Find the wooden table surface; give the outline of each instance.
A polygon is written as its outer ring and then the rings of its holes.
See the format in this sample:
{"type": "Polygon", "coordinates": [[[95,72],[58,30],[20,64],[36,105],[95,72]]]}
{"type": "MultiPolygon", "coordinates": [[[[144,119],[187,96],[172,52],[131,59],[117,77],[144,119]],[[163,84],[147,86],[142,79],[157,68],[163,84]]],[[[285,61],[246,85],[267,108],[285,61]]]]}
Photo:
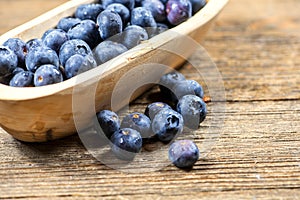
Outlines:
{"type": "MultiPolygon", "coordinates": [[[[145,173],[127,173],[112,169],[98,161],[88,153],[77,135],[56,141],[37,144],[27,144],[14,139],[4,131],[0,130],[0,199],[39,198],[88,198],[129,199],[133,198],[154,199],[300,199],[300,17],[299,12],[300,0],[263,0],[259,1],[247,0],[231,0],[204,41],[203,45],[217,66],[222,76],[226,95],[226,102],[212,102],[208,104],[209,111],[221,103],[225,108],[218,115],[223,116],[222,126],[217,129],[211,129],[213,118],[212,112],[196,134],[205,134],[212,130],[220,134],[210,153],[197,162],[193,170],[187,172],[170,165],[157,171],[145,173]]],[[[41,0],[0,0],[0,34],[66,1],[62,0],[45,1],[41,0]]],[[[141,110],[149,101],[150,92],[141,97],[132,105],[132,109],[141,110]]],[[[189,78],[196,78],[189,65],[185,65],[181,71],[189,78]]],[[[191,59],[201,65],[200,55],[196,54],[191,59]]],[[[195,142],[201,144],[201,137],[195,136],[195,142]]]]}

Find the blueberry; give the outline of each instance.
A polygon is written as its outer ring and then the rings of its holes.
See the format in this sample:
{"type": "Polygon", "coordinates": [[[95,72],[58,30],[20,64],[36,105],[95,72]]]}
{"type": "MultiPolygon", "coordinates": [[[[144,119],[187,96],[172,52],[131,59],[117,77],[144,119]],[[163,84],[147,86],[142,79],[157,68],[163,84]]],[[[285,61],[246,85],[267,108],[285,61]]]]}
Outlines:
{"type": "Polygon", "coordinates": [[[162,93],[166,96],[172,97],[172,93],[171,91],[173,87],[177,82],[185,80],[185,79],[184,75],[178,72],[174,71],[171,72],[164,75],[160,78],[159,85],[161,92],[162,93]]]}
{"type": "Polygon", "coordinates": [[[192,15],[192,6],[190,1],[188,0],[169,0],[166,5],[166,8],[167,18],[170,24],[175,25],[177,25],[185,21],[191,17],[192,15]]]}
{"type": "Polygon", "coordinates": [[[119,158],[123,160],[131,160],[135,157],[136,153],[140,152],[140,151],[142,147],[142,138],[139,132],[133,129],[129,128],[123,128],[113,133],[111,137],[112,147],[112,152],[119,158]]]}
{"type": "Polygon", "coordinates": [[[194,14],[204,7],[206,4],[206,0],[188,0],[191,2],[192,6],[192,13],[194,14]]]}
{"type": "Polygon", "coordinates": [[[33,73],[29,71],[22,71],[24,72],[20,72],[15,75],[14,76],[11,80],[9,84],[10,86],[19,87],[28,87],[33,85],[33,73]]]}
{"type": "Polygon", "coordinates": [[[204,101],[199,97],[195,95],[186,95],[179,99],[177,106],[177,111],[182,114],[185,123],[184,125],[192,129],[198,129],[200,123],[203,122],[206,117],[207,111],[206,105],[204,101]]]}
{"type": "Polygon", "coordinates": [[[53,31],[57,29],[50,28],[52,29],[50,29],[46,30],[43,34],[41,38],[42,42],[46,36],[53,31]]]}
{"type": "Polygon", "coordinates": [[[76,54],[81,54],[79,55],[85,56],[92,53],[92,51],[87,43],[82,40],[78,39],[72,39],[74,40],[69,40],[64,43],[61,47],[59,53],[59,59],[62,66],[65,66],[66,61],[72,56],[76,54]]]}
{"type": "Polygon", "coordinates": [[[159,140],[166,143],[170,142],[171,140],[175,138],[177,134],[180,134],[183,130],[183,119],[180,113],[177,112],[171,109],[163,109],[157,113],[154,118],[152,122],[152,131],[157,135],[159,140]]]}
{"type": "Polygon", "coordinates": [[[79,54],[75,54],[68,59],[65,65],[65,74],[68,79],[73,77],[79,74],[89,70],[96,67],[97,65],[95,60],[92,55],[83,56],[79,54]]]}
{"type": "Polygon", "coordinates": [[[169,28],[167,24],[161,23],[157,23],[157,27],[155,28],[151,28],[153,29],[148,30],[149,38],[151,38],[155,36],[168,30],[169,28]]]}
{"type": "Polygon", "coordinates": [[[130,10],[132,10],[134,8],[135,4],[135,0],[99,0],[101,1],[104,8],[105,8],[109,5],[115,3],[119,3],[125,6],[130,10]]]}
{"type": "Polygon", "coordinates": [[[41,47],[45,46],[44,45],[41,39],[37,38],[33,38],[35,39],[32,39],[26,42],[26,46],[27,52],[29,52],[36,48],[41,47]]]}
{"type": "Polygon", "coordinates": [[[9,39],[3,43],[3,46],[7,46],[10,49],[17,55],[18,61],[18,66],[21,67],[25,67],[25,56],[27,52],[26,47],[26,43],[20,39],[18,38],[11,38],[9,39]]]}
{"type": "Polygon", "coordinates": [[[59,53],[59,50],[62,44],[66,42],[68,40],[68,36],[67,36],[66,32],[61,29],[53,29],[51,32],[44,36],[43,41],[44,45],[52,49],[57,53],[59,53]]]}
{"type": "Polygon", "coordinates": [[[118,14],[122,18],[123,26],[129,22],[130,16],[130,12],[128,8],[123,5],[119,3],[114,3],[109,5],[108,5],[106,9],[104,10],[111,11],[112,11],[118,14]]]}
{"type": "Polygon", "coordinates": [[[173,96],[172,94],[172,100],[175,102],[177,102],[177,100],[186,95],[190,95],[189,94],[198,96],[201,98],[203,98],[204,94],[202,86],[197,82],[193,80],[185,80],[183,81],[179,81],[173,86],[172,90],[174,94],[173,96]]]}
{"type": "Polygon", "coordinates": [[[81,22],[73,26],[67,33],[69,39],[80,39],[86,42],[90,47],[92,49],[96,46],[101,42],[101,39],[98,31],[98,27],[94,21],[90,20],[82,20],[81,22]]]}
{"type": "Polygon", "coordinates": [[[122,17],[121,19],[120,15],[115,12],[107,10],[105,10],[98,15],[97,19],[97,23],[99,27],[99,31],[100,35],[103,40],[107,39],[117,34],[122,32],[123,26],[122,17]]]}
{"type": "Polygon", "coordinates": [[[17,73],[25,71],[23,68],[19,67],[18,67],[14,69],[12,73],[14,75],[18,74],[17,73]]]}
{"type": "Polygon", "coordinates": [[[75,25],[81,22],[82,21],[78,18],[70,17],[63,17],[65,18],[61,18],[58,23],[57,26],[58,29],[61,29],[65,31],[66,32],[68,32],[69,29],[75,25]]]}
{"type": "Polygon", "coordinates": [[[199,158],[200,152],[199,154],[199,150],[197,146],[193,141],[189,140],[178,140],[180,141],[176,141],[169,147],[168,156],[169,154],[169,159],[176,167],[181,168],[192,168],[199,158]]]}
{"type": "Polygon", "coordinates": [[[107,40],[109,41],[104,41],[99,44],[95,49],[94,52],[94,56],[97,63],[99,65],[108,61],[125,52],[128,50],[125,46],[119,43],[111,41],[107,40]]]}
{"type": "Polygon", "coordinates": [[[11,50],[7,47],[3,46],[0,46],[0,83],[8,84],[8,80],[12,74],[13,71],[17,68],[18,62],[18,58],[16,54],[11,50]]]}
{"type": "Polygon", "coordinates": [[[171,108],[168,104],[161,102],[155,102],[150,104],[146,107],[145,111],[145,115],[149,117],[152,121],[154,117],[159,111],[161,111],[163,109],[171,109],[171,108]]]}
{"type": "Polygon", "coordinates": [[[145,0],[143,1],[142,2],[142,7],[146,8],[147,9],[151,12],[153,16],[157,23],[158,22],[162,22],[166,20],[165,6],[164,5],[161,1],[157,0],[145,0]]]}
{"type": "Polygon", "coordinates": [[[61,82],[63,81],[63,77],[61,72],[59,70],[55,65],[47,64],[39,67],[34,74],[34,85],[37,86],[43,86],[61,82]]]}
{"type": "Polygon", "coordinates": [[[28,72],[29,71],[35,72],[41,65],[47,64],[51,64],[57,67],[58,69],[59,65],[59,59],[56,52],[53,50],[47,47],[38,47],[34,49],[28,52],[28,53],[26,56],[25,61],[28,72]]]}
{"type": "Polygon", "coordinates": [[[141,113],[135,112],[130,114],[129,114],[124,117],[121,124],[121,128],[130,128],[136,130],[141,134],[142,138],[149,138],[147,137],[151,136],[151,122],[149,118],[145,115],[141,113]]]}
{"type": "Polygon", "coordinates": [[[135,25],[130,25],[125,28],[124,32],[118,35],[120,43],[121,43],[129,49],[130,49],[136,46],[142,42],[148,39],[148,35],[147,31],[143,28],[139,26],[135,25]]]}
{"type": "Polygon", "coordinates": [[[91,4],[85,4],[78,6],[75,12],[75,17],[80,19],[83,20],[87,20],[87,19],[95,21],[97,17],[104,9],[102,5],[100,4],[93,3],[91,4]]]}
{"type": "Polygon", "coordinates": [[[156,22],[151,12],[147,9],[143,7],[136,7],[138,8],[134,8],[131,13],[131,24],[133,25],[137,25],[146,28],[156,28],[157,26],[156,22]]]}
{"type": "Polygon", "coordinates": [[[113,135],[112,134],[120,129],[120,120],[118,116],[115,112],[108,110],[102,110],[96,114],[98,122],[101,128],[103,133],[109,138],[113,135]]]}

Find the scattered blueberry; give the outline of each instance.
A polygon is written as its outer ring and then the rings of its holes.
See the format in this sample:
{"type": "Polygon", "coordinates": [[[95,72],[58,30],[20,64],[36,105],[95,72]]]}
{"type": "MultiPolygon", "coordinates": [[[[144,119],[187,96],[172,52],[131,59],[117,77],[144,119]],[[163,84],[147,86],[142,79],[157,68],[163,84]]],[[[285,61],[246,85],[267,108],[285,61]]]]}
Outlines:
{"type": "Polygon", "coordinates": [[[192,13],[194,14],[204,7],[206,4],[206,0],[188,0],[191,2],[192,6],[192,13]]]}
{"type": "Polygon", "coordinates": [[[182,97],[186,95],[195,95],[201,97],[199,98],[203,98],[204,94],[202,86],[197,82],[193,80],[182,80],[184,81],[179,81],[172,87],[172,91],[174,95],[173,94],[172,99],[175,103],[176,102],[182,97]]]}
{"type": "Polygon", "coordinates": [[[27,44],[20,39],[18,38],[11,38],[9,39],[3,43],[3,46],[7,46],[10,49],[17,55],[18,61],[18,66],[21,67],[25,67],[25,56],[27,52],[26,45],[27,44]]]}
{"type": "Polygon", "coordinates": [[[2,83],[6,84],[7,82],[7,77],[11,76],[13,71],[17,68],[18,62],[18,58],[16,54],[11,50],[7,47],[3,46],[0,46],[0,83],[2,83]]]}
{"type": "Polygon", "coordinates": [[[192,129],[198,129],[200,123],[203,122],[206,117],[207,111],[206,105],[204,101],[199,97],[195,95],[186,95],[179,99],[177,106],[177,110],[183,117],[185,123],[184,125],[192,129]]]}
{"type": "Polygon", "coordinates": [[[92,51],[87,43],[82,40],[78,39],[72,39],[74,40],[69,40],[64,43],[61,47],[59,53],[59,59],[62,66],[65,66],[66,61],[72,56],[76,54],[81,54],[79,55],[85,56],[93,53],[92,52],[92,51]]]}
{"type": "Polygon", "coordinates": [[[10,81],[9,85],[15,87],[28,87],[33,85],[33,73],[29,71],[23,71],[21,72],[20,72],[14,75],[12,79],[10,81]]]}
{"type": "Polygon", "coordinates": [[[149,118],[145,115],[141,113],[135,112],[129,114],[124,117],[121,124],[121,128],[130,128],[136,130],[141,134],[142,138],[147,138],[151,136],[151,122],[149,118]]]}
{"type": "Polygon", "coordinates": [[[61,82],[63,81],[63,77],[61,72],[60,71],[55,65],[48,64],[40,66],[35,72],[34,75],[34,85],[37,86],[43,86],[61,82]]]}
{"type": "Polygon", "coordinates": [[[166,8],[167,18],[170,24],[175,25],[177,25],[185,21],[191,17],[192,15],[192,6],[190,1],[188,0],[169,0],[166,5],[166,8]]]}
{"type": "Polygon", "coordinates": [[[137,25],[146,28],[156,28],[157,26],[156,22],[151,12],[147,9],[143,7],[136,7],[138,8],[134,8],[131,13],[131,24],[133,25],[137,25]]]}
{"type": "Polygon", "coordinates": [[[163,109],[157,113],[154,118],[152,122],[152,130],[158,137],[158,139],[162,141],[167,143],[169,142],[173,139],[179,134],[183,131],[183,119],[180,113],[177,112],[171,109],[163,109]]]}
{"type": "Polygon", "coordinates": [[[115,112],[108,110],[102,110],[96,114],[98,122],[101,128],[103,133],[110,139],[110,138],[114,132],[118,131],[120,128],[120,120],[118,116],[115,112]]]}
{"type": "Polygon", "coordinates": [[[68,39],[68,37],[65,31],[61,29],[54,29],[42,38],[44,45],[52,49],[57,53],[59,53],[59,50],[62,44],[66,42],[68,39]]]}
{"type": "Polygon", "coordinates": [[[91,20],[96,21],[97,16],[104,10],[103,6],[100,4],[93,3],[91,4],[85,4],[78,6],[75,12],[75,17],[80,19],[83,20],[91,20]]]}
{"type": "Polygon", "coordinates": [[[159,86],[162,94],[171,98],[173,95],[172,91],[171,91],[175,84],[180,81],[186,80],[183,74],[180,73],[175,71],[173,71],[171,72],[166,74],[161,77],[159,82],[159,86]]]}
{"type": "Polygon", "coordinates": [[[106,9],[104,10],[111,11],[112,11],[118,14],[119,14],[119,15],[122,19],[123,25],[123,29],[125,25],[129,22],[130,16],[130,12],[128,8],[122,4],[118,3],[114,3],[109,5],[108,5],[106,9]]]}
{"type": "Polygon", "coordinates": [[[200,152],[199,154],[199,150],[197,146],[193,141],[189,140],[178,140],[180,141],[175,141],[169,148],[169,153],[168,151],[169,156],[169,160],[177,167],[180,168],[192,168],[199,158],[200,152]]]}
{"type": "Polygon", "coordinates": [[[140,152],[140,151],[142,147],[142,138],[139,132],[133,129],[129,128],[123,128],[113,133],[111,137],[112,147],[112,152],[119,158],[123,160],[131,160],[135,157],[136,153],[140,152]]]}
{"type": "Polygon", "coordinates": [[[97,63],[99,65],[106,62],[125,52],[128,50],[125,46],[119,43],[111,41],[107,40],[109,41],[104,41],[99,44],[95,49],[94,52],[94,56],[97,63]]]}
{"type": "Polygon", "coordinates": [[[79,23],[80,23],[81,20],[79,18],[69,17],[65,17],[61,19],[60,20],[57,25],[57,28],[60,29],[65,30],[63,31],[68,32],[69,29],[75,25],[79,23]]]}
{"type": "Polygon", "coordinates": [[[125,28],[124,32],[118,35],[118,39],[120,42],[121,43],[129,49],[130,49],[136,46],[142,42],[148,39],[148,35],[147,31],[143,28],[139,26],[135,25],[130,25],[125,28]]]}
{"type": "Polygon", "coordinates": [[[145,115],[149,117],[152,121],[154,117],[159,111],[161,111],[163,109],[171,109],[171,108],[168,104],[161,102],[155,102],[150,104],[146,107],[145,111],[145,115]]]}
{"type": "Polygon", "coordinates": [[[149,10],[154,18],[156,22],[164,22],[166,19],[165,7],[163,3],[161,1],[157,0],[143,0],[141,3],[143,7],[149,10]]]}
{"type": "Polygon", "coordinates": [[[79,74],[89,70],[96,67],[97,65],[95,60],[92,55],[83,56],[79,54],[75,54],[68,59],[65,65],[65,74],[68,79],[73,77],[79,74]]]}
{"type": "Polygon", "coordinates": [[[106,10],[102,12],[101,12],[97,18],[97,23],[99,28],[99,32],[102,39],[104,40],[109,38],[122,32],[123,26],[123,24],[122,19],[118,13],[112,11],[106,10]]]}

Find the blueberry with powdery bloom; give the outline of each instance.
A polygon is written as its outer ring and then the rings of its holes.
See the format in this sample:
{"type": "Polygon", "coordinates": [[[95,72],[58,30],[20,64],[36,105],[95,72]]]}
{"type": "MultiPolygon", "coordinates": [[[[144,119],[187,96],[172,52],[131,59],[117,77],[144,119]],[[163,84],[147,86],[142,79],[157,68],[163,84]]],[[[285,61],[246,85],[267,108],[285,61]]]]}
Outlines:
{"type": "Polygon", "coordinates": [[[17,67],[18,63],[18,58],[16,54],[11,50],[7,47],[3,46],[0,46],[0,83],[7,84],[8,84],[13,72],[17,67]]]}
{"type": "Polygon", "coordinates": [[[55,66],[50,64],[46,64],[39,67],[34,74],[34,85],[37,86],[43,86],[61,82],[63,81],[63,77],[62,74],[59,69],[55,66]]]}
{"type": "Polygon", "coordinates": [[[92,55],[83,56],[78,54],[75,54],[68,59],[65,65],[64,71],[65,73],[66,78],[71,78],[77,75],[87,71],[96,67],[97,65],[95,60],[92,55]]]}
{"type": "Polygon", "coordinates": [[[188,0],[169,0],[166,5],[166,8],[167,18],[170,24],[175,25],[175,26],[185,21],[191,17],[192,15],[192,6],[190,1],[188,0]]]}
{"type": "Polygon", "coordinates": [[[42,40],[43,40],[44,45],[52,49],[57,53],[59,53],[59,50],[62,44],[66,42],[68,39],[67,33],[64,30],[60,29],[55,29],[53,30],[44,36],[42,40]]]}
{"type": "Polygon", "coordinates": [[[134,8],[131,13],[131,24],[133,25],[137,25],[146,28],[156,28],[157,26],[156,22],[151,12],[147,9],[143,7],[136,7],[138,8],[134,8]]]}
{"type": "Polygon", "coordinates": [[[202,86],[197,82],[193,80],[184,80],[182,81],[178,81],[172,88],[172,94],[171,98],[173,102],[177,102],[180,98],[186,95],[195,95],[203,99],[204,93],[202,86]]]}
{"type": "Polygon", "coordinates": [[[103,132],[110,140],[111,135],[120,129],[120,121],[119,117],[115,112],[108,110],[103,110],[97,113],[96,114],[97,119],[100,126],[102,130],[102,134],[103,132]]]}
{"type": "Polygon", "coordinates": [[[130,49],[136,46],[141,43],[141,42],[146,40],[149,38],[148,35],[147,31],[143,28],[139,26],[135,25],[129,25],[131,26],[127,26],[124,31],[120,34],[119,33],[118,38],[115,38],[118,40],[125,46],[129,49],[130,49]]]}
{"type": "Polygon", "coordinates": [[[97,16],[104,10],[103,6],[100,4],[92,3],[90,4],[85,4],[78,6],[75,12],[75,17],[80,19],[83,20],[87,20],[87,19],[91,20],[96,21],[97,16]]]}
{"type": "Polygon", "coordinates": [[[199,158],[200,152],[199,154],[199,150],[197,146],[193,141],[189,140],[178,140],[180,141],[175,141],[169,148],[168,155],[169,159],[176,167],[181,168],[192,168],[199,158]]]}
{"type": "Polygon", "coordinates": [[[119,14],[119,15],[122,19],[123,25],[123,29],[125,25],[129,22],[130,18],[130,12],[128,8],[122,4],[118,3],[114,3],[107,6],[108,7],[104,10],[111,11],[112,11],[118,14],[119,14]]]}
{"type": "Polygon", "coordinates": [[[161,102],[155,102],[153,103],[152,103],[148,105],[147,106],[144,113],[145,113],[145,115],[149,117],[152,121],[153,119],[157,113],[163,109],[172,109],[168,104],[161,102]]]}
{"type": "Polygon", "coordinates": [[[81,19],[72,17],[63,17],[65,18],[61,18],[58,23],[57,26],[58,29],[61,29],[65,31],[66,32],[68,32],[69,29],[75,25],[81,22],[81,19]]]}
{"type": "Polygon", "coordinates": [[[151,120],[145,115],[141,113],[136,112],[128,114],[124,117],[121,124],[121,128],[131,128],[138,131],[141,134],[142,138],[149,138],[151,135],[151,120]]]}
{"type": "Polygon", "coordinates": [[[119,3],[125,6],[130,10],[132,10],[135,6],[135,0],[99,0],[99,3],[103,3],[102,4],[105,9],[111,4],[115,3],[119,3]]]}
{"type": "Polygon", "coordinates": [[[117,34],[122,32],[123,28],[123,24],[122,19],[120,16],[120,15],[113,11],[105,10],[98,15],[97,19],[97,23],[100,35],[103,40],[105,40],[117,34]]]}
{"type": "Polygon", "coordinates": [[[123,45],[119,43],[107,40],[100,43],[94,50],[94,56],[96,61],[98,65],[102,64],[110,60],[127,51],[128,49],[123,45]]]}
{"type": "Polygon", "coordinates": [[[38,38],[33,38],[35,39],[30,39],[30,40],[26,42],[26,45],[27,53],[31,51],[36,48],[41,47],[45,46],[44,45],[42,40],[38,38]]]}
{"type": "Polygon", "coordinates": [[[180,73],[175,71],[173,71],[164,75],[160,78],[159,85],[160,90],[162,94],[170,98],[171,99],[173,94],[171,90],[177,82],[186,80],[183,74],[180,73]]]}
{"type": "Polygon", "coordinates": [[[3,46],[7,46],[10,49],[17,55],[18,59],[18,66],[21,67],[25,67],[25,56],[27,52],[26,45],[26,43],[20,39],[18,38],[11,38],[9,39],[3,43],[3,46]]]}
{"type": "Polygon", "coordinates": [[[33,78],[34,74],[32,72],[28,71],[22,71],[24,72],[20,72],[15,75],[14,76],[10,81],[9,85],[15,87],[26,87],[33,86],[33,78]]]}
{"type": "Polygon", "coordinates": [[[157,0],[145,0],[143,1],[142,2],[142,7],[143,7],[149,10],[154,18],[156,22],[162,22],[166,20],[166,17],[165,6],[161,1],[157,0]]]}
{"type": "Polygon", "coordinates": [[[206,0],[190,0],[190,1],[192,5],[192,13],[194,14],[204,7],[206,4],[207,3],[206,0]]]}

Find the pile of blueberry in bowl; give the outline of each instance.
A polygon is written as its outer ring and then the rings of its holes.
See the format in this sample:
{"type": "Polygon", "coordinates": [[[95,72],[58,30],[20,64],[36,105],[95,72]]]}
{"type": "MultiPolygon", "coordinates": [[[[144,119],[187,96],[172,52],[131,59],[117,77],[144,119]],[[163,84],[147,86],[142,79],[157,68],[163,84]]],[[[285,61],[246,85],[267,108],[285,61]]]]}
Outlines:
{"type": "Polygon", "coordinates": [[[103,110],[96,113],[97,121],[96,125],[98,132],[110,140],[111,150],[116,157],[123,160],[133,160],[137,153],[141,152],[143,146],[150,142],[160,141],[165,144],[171,144],[169,148],[169,159],[174,165],[180,168],[191,168],[199,158],[199,150],[196,144],[192,141],[187,139],[175,141],[177,137],[184,134],[183,129],[196,130],[205,119],[207,114],[207,106],[203,99],[204,95],[202,86],[197,82],[193,80],[187,80],[181,73],[173,71],[162,76],[159,83],[160,92],[169,100],[161,102],[154,102],[146,106],[144,113],[138,112],[129,113],[123,117],[122,122],[117,113],[110,110],[103,110]]]}
{"type": "Polygon", "coordinates": [[[100,0],[94,3],[80,5],[76,10],[73,16],[64,17],[60,20],[55,28],[45,31],[41,38],[33,38],[28,41],[24,41],[18,38],[13,38],[9,39],[0,46],[0,83],[16,87],[24,87],[43,86],[58,83],[71,78],[81,73],[96,67],[134,47],[141,43],[142,41],[147,40],[185,21],[205,6],[207,0],[100,0]]]}

